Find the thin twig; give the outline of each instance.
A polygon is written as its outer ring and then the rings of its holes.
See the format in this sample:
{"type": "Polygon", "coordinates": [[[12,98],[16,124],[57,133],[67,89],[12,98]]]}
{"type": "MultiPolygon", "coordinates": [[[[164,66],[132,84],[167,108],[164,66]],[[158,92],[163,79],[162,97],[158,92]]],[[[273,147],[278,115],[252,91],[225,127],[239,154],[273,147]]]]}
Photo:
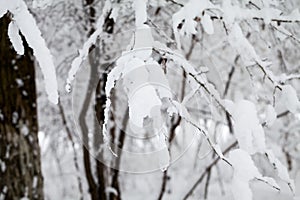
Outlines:
{"type": "Polygon", "coordinates": [[[280,118],[285,116],[291,112],[288,111],[284,111],[286,112],[283,112],[277,115],[277,118],[280,118]]]}
{"type": "MultiPolygon", "coordinates": [[[[179,116],[178,117],[175,123],[173,123],[170,129],[169,140],[168,138],[169,146],[168,148],[169,154],[171,154],[171,148],[172,142],[175,136],[175,132],[176,128],[180,125],[182,118],[183,117],[179,116]]],[[[162,183],[160,193],[158,199],[159,200],[161,200],[162,199],[166,189],[168,179],[169,179],[168,173],[168,169],[164,171],[162,183]]],[[[182,85],[181,92],[181,102],[183,99],[185,94],[186,82],[186,74],[184,70],[183,73],[182,85]]]]}
{"type": "Polygon", "coordinates": [[[210,168],[207,173],[207,177],[205,185],[204,194],[204,199],[207,199],[208,194],[208,190],[211,174],[211,168],[210,168]]]}
{"type": "MultiPolygon", "coordinates": [[[[209,171],[212,167],[216,165],[220,159],[220,157],[217,157],[212,163],[207,166],[205,170],[201,175],[199,178],[192,187],[186,194],[183,199],[184,200],[186,200],[191,194],[192,196],[192,194],[197,187],[202,181],[205,176],[209,171]]],[[[227,153],[239,143],[236,141],[233,143],[222,152],[225,155],[227,153]]]]}
{"type": "Polygon", "coordinates": [[[116,152],[118,156],[116,159],[116,163],[115,164],[114,169],[112,169],[112,180],[111,187],[115,189],[117,192],[117,197],[114,193],[110,193],[110,195],[109,199],[112,200],[121,200],[121,191],[119,185],[119,179],[118,181],[119,175],[119,171],[121,163],[122,151],[122,147],[123,149],[126,134],[126,130],[128,122],[129,108],[127,107],[123,120],[122,124],[122,128],[120,129],[119,138],[118,136],[117,152],[116,152]]]}
{"type": "Polygon", "coordinates": [[[229,73],[227,83],[226,81],[225,89],[223,94],[223,98],[224,97],[227,95],[230,83],[231,83],[232,77],[235,71],[235,67],[233,65],[229,73]]]}
{"type": "Polygon", "coordinates": [[[74,155],[73,158],[75,168],[78,173],[77,176],[78,186],[80,194],[80,199],[83,200],[83,191],[81,177],[79,176],[80,172],[78,160],[77,151],[76,153],[75,143],[72,136],[71,130],[68,125],[66,120],[66,116],[64,110],[60,101],[59,99],[58,106],[59,110],[62,120],[62,122],[64,126],[69,140],[70,140],[72,147],[74,155]]]}
{"type": "Polygon", "coordinates": [[[293,39],[297,42],[300,43],[300,40],[297,38],[292,34],[285,33],[285,32],[279,29],[275,26],[271,24],[270,26],[275,30],[287,36],[288,37],[292,38],[293,39]]]}
{"type": "Polygon", "coordinates": [[[165,1],[170,2],[181,7],[184,7],[184,5],[173,0],[167,0],[165,1]]]}

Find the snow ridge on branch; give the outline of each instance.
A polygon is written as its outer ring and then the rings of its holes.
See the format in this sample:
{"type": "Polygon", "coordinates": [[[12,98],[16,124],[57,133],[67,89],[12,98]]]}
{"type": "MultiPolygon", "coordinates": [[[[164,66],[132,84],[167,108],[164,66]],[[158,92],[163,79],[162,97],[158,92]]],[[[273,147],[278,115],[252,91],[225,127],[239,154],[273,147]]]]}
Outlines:
{"type": "Polygon", "coordinates": [[[12,14],[12,21],[9,25],[8,34],[13,46],[17,53],[22,55],[24,52],[24,48],[19,34],[19,30],[25,38],[29,46],[33,49],[33,53],[37,60],[42,71],[45,81],[45,86],[49,101],[55,104],[59,103],[58,102],[58,94],[55,67],[51,53],[47,46],[45,41],[41,35],[41,33],[33,17],[29,11],[26,4],[23,0],[9,0],[11,1],[0,0],[0,18],[8,11],[12,14]]]}

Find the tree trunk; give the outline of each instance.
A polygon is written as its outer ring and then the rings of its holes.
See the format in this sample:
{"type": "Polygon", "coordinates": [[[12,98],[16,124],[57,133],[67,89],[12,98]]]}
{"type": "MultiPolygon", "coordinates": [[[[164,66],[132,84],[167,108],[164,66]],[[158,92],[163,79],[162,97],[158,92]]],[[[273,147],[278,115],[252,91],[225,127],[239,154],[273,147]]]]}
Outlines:
{"type": "Polygon", "coordinates": [[[11,44],[7,35],[8,24],[11,20],[8,13],[0,19],[0,76],[1,80],[0,89],[0,175],[0,199],[14,200],[18,200],[24,197],[31,199],[43,199],[43,178],[41,173],[40,152],[37,133],[38,131],[36,100],[35,73],[32,51],[28,46],[23,37],[23,42],[25,54],[22,56],[17,55],[11,44]]]}

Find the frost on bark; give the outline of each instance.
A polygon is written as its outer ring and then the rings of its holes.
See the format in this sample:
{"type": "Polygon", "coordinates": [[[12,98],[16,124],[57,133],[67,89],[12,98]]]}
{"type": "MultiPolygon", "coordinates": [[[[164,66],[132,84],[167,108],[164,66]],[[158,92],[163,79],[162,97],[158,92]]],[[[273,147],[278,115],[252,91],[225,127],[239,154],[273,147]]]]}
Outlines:
{"type": "Polygon", "coordinates": [[[8,25],[11,20],[9,14],[0,19],[0,27],[1,31],[0,38],[0,77],[1,81],[0,88],[0,164],[0,199],[10,200],[29,199],[43,199],[43,178],[41,173],[40,152],[37,133],[38,131],[36,100],[35,71],[32,51],[28,46],[23,37],[24,48],[25,52],[23,56],[19,56],[12,47],[7,34],[7,29],[8,25]]]}

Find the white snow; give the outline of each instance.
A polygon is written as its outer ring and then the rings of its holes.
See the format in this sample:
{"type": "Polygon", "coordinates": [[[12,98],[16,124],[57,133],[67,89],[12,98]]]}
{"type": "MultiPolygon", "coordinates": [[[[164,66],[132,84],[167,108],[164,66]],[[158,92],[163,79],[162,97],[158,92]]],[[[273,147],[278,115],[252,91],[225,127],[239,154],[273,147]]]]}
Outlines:
{"type": "Polygon", "coordinates": [[[15,25],[11,24],[9,34],[12,42],[15,48],[18,53],[22,53],[21,47],[20,45],[20,41],[16,35],[16,29],[18,28],[22,34],[25,38],[28,44],[33,50],[34,55],[36,58],[41,68],[45,81],[45,86],[48,97],[51,102],[55,104],[58,102],[58,98],[57,83],[54,63],[53,62],[52,56],[47,46],[45,41],[41,35],[41,33],[33,17],[28,10],[27,6],[23,0],[12,0],[8,1],[0,0],[0,5],[2,5],[13,14],[13,20],[15,25]]]}
{"type": "Polygon", "coordinates": [[[92,34],[84,44],[82,48],[83,49],[78,50],[79,55],[72,61],[71,68],[68,73],[67,83],[65,87],[65,88],[67,92],[71,92],[72,86],[71,86],[76,74],[79,69],[81,64],[88,56],[89,51],[90,47],[96,43],[98,37],[100,37],[103,31],[103,27],[104,21],[106,16],[112,8],[111,2],[110,1],[106,1],[103,10],[103,12],[99,18],[97,22],[97,28],[95,32],[93,33],[92,34]]]}
{"type": "Polygon", "coordinates": [[[4,116],[1,109],[0,110],[0,120],[3,120],[4,118],[4,116]]]}
{"type": "Polygon", "coordinates": [[[135,21],[136,27],[138,27],[143,26],[144,22],[148,21],[147,20],[147,6],[148,0],[134,0],[133,3],[133,7],[135,11],[135,21]]]}
{"type": "Polygon", "coordinates": [[[239,199],[248,200],[252,200],[252,192],[249,186],[249,181],[260,175],[258,170],[255,166],[251,158],[248,153],[241,149],[237,149],[232,151],[229,153],[229,159],[231,162],[233,166],[234,170],[233,177],[231,185],[231,190],[235,200],[241,200],[239,199]]]}
{"type": "Polygon", "coordinates": [[[235,149],[237,150],[232,150],[229,154],[229,159],[233,167],[234,172],[233,173],[233,177],[231,185],[231,190],[235,200],[241,200],[239,199],[248,200],[252,200],[252,195],[253,197],[252,191],[249,186],[249,181],[253,180],[253,179],[262,181],[263,182],[269,185],[274,188],[280,189],[278,185],[274,179],[270,177],[263,177],[258,170],[253,161],[250,155],[245,151],[241,149],[235,149]]]}
{"type": "Polygon", "coordinates": [[[9,23],[8,30],[8,35],[11,42],[13,46],[17,53],[17,54],[22,55],[24,54],[24,50],[23,43],[21,36],[19,34],[19,29],[15,22],[13,21],[9,23]]]}
{"type": "Polygon", "coordinates": [[[147,85],[133,94],[133,95],[129,100],[129,113],[130,121],[135,125],[142,128],[143,126],[143,122],[145,117],[149,116],[150,118],[151,114],[151,111],[156,107],[160,107],[162,103],[156,93],[155,88],[150,85],[147,85]]]}
{"type": "Polygon", "coordinates": [[[23,124],[23,126],[22,124],[20,129],[21,135],[22,133],[25,137],[29,134],[29,130],[27,126],[27,125],[23,124]]]}
{"type": "Polygon", "coordinates": [[[201,24],[202,24],[204,29],[207,34],[213,34],[214,32],[213,22],[210,17],[211,16],[205,13],[201,20],[201,24]]]}
{"type": "Polygon", "coordinates": [[[285,85],[283,86],[282,87],[282,101],[286,108],[288,110],[292,113],[295,114],[299,113],[300,109],[300,103],[297,94],[296,90],[290,85],[285,85]]]}
{"type": "Polygon", "coordinates": [[[268,127],[272,126],[275,121],[277,117],[277,114],[273,106],[271,105],[267,105],[266,110],[266,116],[265,120],[266,124],[268,127]]]}
{"type": "Polygon", "coordinates": [[[152,53],[152,49],[154,42],[153,36],[152,35],[151,28],[147,25],[141,25],[140,27],[135,30],[133,37],[134,44],[133,49],[135,49],[135,51],[131,51],[130,54],[132,54],[137,57],[143,60],[147,60],[151,55],[152,53]]]}
{"type": "Polygon", "coordinates": [[[28,96],[28,94],[26,90],[22,90],[22,95],[24,96],[28,96]]]}
{"type": "Polygon", "coordinates": [[[24,84],[23,80],[18,78],[16,78],[16,81],[18,85],[18,87],[22,87],[24,84]]]}
{"type": "Polygon", "coordinates": [[[299,8],[294,9],[288,16],[285,17],[288,18],[290,20],[295,21],[300,19],[300,15],[299,8]]]}
{"type": "Polygon", "coordinates": [[[7,12],[6,3],[4,0],[1,0],[0,3],[0,18],[7,12]]]}
{"type": "Polygon", "coordinates": [[[37,187],[38,181],[38,177],[36,176],[33,177],[32,187],[35,188],[37,187]]]}
{"type": "Polygon", "coordinates": [[[259,121],[255,105],[251,102],[247,100],[241,100],[237,102],[229,104],[227,100],[226,104],[228,109],[229,109],[234,121],[234,134],[238,141],[240,148],[244,150],[250,154],[253,154],[259,152],[264,152],[266,148],[264,131],[259,121]]]}
{"type": "Polygon", "coordinates": [[[230,30],[228,37],[228,40],[230,44],[237,52],[242,58],[246,65],[249,65],[254,64],[255,61],[259,61],[260,59],[256,52],[254,48],[247,39],[244,35],[240,26],[236,23],[235,22],[230,30]]]}
{"type": "Polygon", "coordinates": [[[14,111],[12,115],[12,123],[15,124],[18,122],[19,116],[18,112],[14,111]]]}
{"type": "MultiPolygon", "coordinates": [[[[196,32],[196,27],[197,23],[198,22],[194,21],[194,18],[201,15],[203,11],[209,8],[215,8],[217,7],[208,0],[204,0],[199,3],[198,0],[191,0],[183,6],[181,9],[172,16],[173,24],[173,30],[176,42],[178,46],[178,49],[180,49],[181,45],[180,39],[180,35],[186,34],[188,35],[197,33],[196,32]],[[180,31],[177,30],[178,25],[183,22],[184,20],[184,23],[180,31]]],[[[206,20],[205,18],[206,22],[204,22],[204,24],[209,26],[204,28],[209,31],[210,33],[212,28],[210,22],[207,22],[207,18],[206,20]]]]}
{"type": "Polygon", "coordinates": [[[164,127],[158,132],[156,137],[157,141],[158,148],[159,152],[158,159],[158,164],[160,168],[161,171],[166,171],[170,164],[170,154],[167,145],[166,140],[167,140],[166,136],[167,130],[166,126],[162,126],[164,127]]]}
{"type": "Polygon", "coordinates": [[[287,168],[281,163],[279,159],[275,157],[274,153],[270,150],[267,150],[266,153],[269,160],[272,165],[273,165],[277,172],[279,177],[288,184],[290,188],[293,193],[295,192],[295,186],[294,182],[290,177],[287,168]]]}
{"type": "Polygon", "coordinates": [[[3,162],[0,158],[0,162],[1,170],[3,173],[6,169],[6,165],[5,162],[3,162]]]}
{"type": "Polygon", "coordinates": [[[118,193],[116,189],[111,187],[107,187],[106,186],[105,191],[107,194],[113,193],[115,195],[119,194],[118,193]]]}

